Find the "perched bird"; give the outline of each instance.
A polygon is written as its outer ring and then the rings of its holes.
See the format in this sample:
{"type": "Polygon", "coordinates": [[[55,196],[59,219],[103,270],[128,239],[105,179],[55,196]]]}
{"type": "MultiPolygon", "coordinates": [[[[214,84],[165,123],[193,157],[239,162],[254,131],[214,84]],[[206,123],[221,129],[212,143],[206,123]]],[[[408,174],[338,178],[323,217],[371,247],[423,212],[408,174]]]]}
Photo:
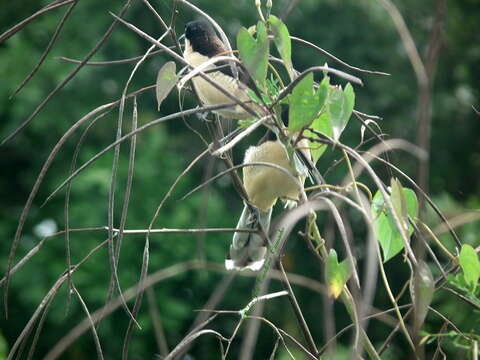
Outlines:
{"type": "MultiPolygon", "coordinates": [[[[301,160],[294,158],[292,162],[284,146],[278,139],[274,141],[267,141],[257,146],[252,146],[247,149],[243,163],[265,162],[279,166],[289,172],[298,182],[294,181],[291,176],[276,168],[264,166],[247,166],[243,168],[243,183],[251,206],[245,205],[236,228],[243,228],[258,229],[260,225],[263,230],[268,233],[273,207],[279,198],[286,200],[298,200],[300,193],[299,184],[303,186],[307,173],[306,168],[296,167],[301,168],[299,173],[293,164],[297,163],[301,160]]],[[[248,269],[259,270],[264,264],[267,248],[266,244],[262,236],[256,233],[239,233],[234,234],[228,257],[225,262],[225,266],[229,270],[235,269],[240,270],[248,269]]],[[[310,159],[310,152],[308,148],[308,141],[304,139],[298,143],[302,155],[310,159]]]]}
{"type": "MultiPolygon", "coordinates": [[[[197,67],[204,63],[213,57],[223,55],[230,55],[225,45],[217,35],[211,24],[203,20],[198,20],[187,23],[185,30],[185,47],[183,55],[186,62],[193,67],[197,67]]],[[[233,74],[230,62],[224,61],[220,61],[206,68],[204,72],[207,76],[221,86],[240,101],[245,103],[249,107],[256,113],[263,111],[260,106],[254,103],[248,94],[248,89],[252,87],[253,83],[249,75],[239,67],[238,70],[238,79],[233,74]]],[[[192,80],[195,89],[201,101],[204,105],[215,105],[220,104],[233,103],[233,100],[228,97],[206,80],[199,76],[195,76],[192,80]]],[[[237,104],[229,108],[216,111],[219,114],[227,118],[238,119],[246,119],[253,116],[241,106],[237,104]]]]}
{"type": "MultiPolygon", "coordinates": [[[[248,228],[253,229],[263,228],[264,232],[268,232],[273,207],[279,198],[286,200],[298,200],[300,192],[299,185],[303,185],[308,172],[303,170],[299,160],[295,154],[291,160],[283,144],[279,140],[275,139],[247,149],[244,160],[244,164],[255,162],[265,162],[281,167],[293,176],[290,176],[281,170],[265,166],[247,166],[243,168],[243,181],[250,205],[245,205],[237,225],[238,229],[248,228]]],[[[217,35],[210,23],[202,20],[189,22],[186,26],[185,33],[185,47],[183,56],[187,63],[193,67],[198,67],[216,56],[229,55],[226,47],[217,35]]],[[[268,113],[262,106],[253,102],[248,94],[249,90],[255,88],[252,79],[242,67],[238,67],[238,79],[233,73],[229,61],[219,61],[203,70],[206,76],[221,86],[231,94],[244,103],[259,116],[263,116],[268,113]]],[[[267,248],[266,244],[262,236],[256,233],[238,233],[234,234],[228,257],[225,263],[226,268],[241,270],[245,269],[258,270],[264,265],[267,248]]],[[[224,104],[234,102],[229,97],[200,76],[196,76],[192,78],[193,85],[202,103],[206,105],[224,104]]],[[[215,111],[224,117],[234,119],[245,119],[253,117],[247,110],[238,104],[229,108],[215,111]]],[[[302,157],[310,158],[307,140],[301,140],[298,145],[303,151],[302,157]]]]}

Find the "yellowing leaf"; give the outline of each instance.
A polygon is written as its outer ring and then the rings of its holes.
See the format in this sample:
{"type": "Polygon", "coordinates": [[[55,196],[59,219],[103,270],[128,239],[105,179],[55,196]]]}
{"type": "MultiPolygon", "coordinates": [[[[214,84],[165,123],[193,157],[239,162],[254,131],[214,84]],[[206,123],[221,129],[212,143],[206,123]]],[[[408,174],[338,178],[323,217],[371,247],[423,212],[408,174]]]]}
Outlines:
{"type": "Polygon", "coordinates": [[[326,273],[328,290],[328,294],[336,299],[341,294],[346,283],[352,275],[352,270],[348,261],[349,260],[345,260],[340,263],[338,263],[337,255],[335,250],[331,249],[327,260],[326,267],[326,273]]]}

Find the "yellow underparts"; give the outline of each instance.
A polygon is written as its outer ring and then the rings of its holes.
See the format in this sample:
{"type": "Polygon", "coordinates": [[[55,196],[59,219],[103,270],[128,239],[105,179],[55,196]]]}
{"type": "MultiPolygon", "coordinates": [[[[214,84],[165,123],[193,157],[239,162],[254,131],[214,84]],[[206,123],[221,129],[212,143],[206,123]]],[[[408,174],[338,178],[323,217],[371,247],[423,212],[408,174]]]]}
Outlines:
{"type": "Polygon", "coordinates": [[[279,166],[289,172],[291,176],[280,170],[272,167],[262,166],[251,166],[243,168],[243,182],[250,202],[262,211],[266,211],[272,207],[277,202],[278,198],[285,198],[298,200],[300,192],[299,185],[304,183],[305,176],[295,175],[296,171],[292,166],[285,148],[279,141],[268,141],[258,146],[253,146],[248,149],[245,155],[244,163],[265,162],[279,166]],[[294,181],[295,177],[298,181],[298,183],[294,181]]]}

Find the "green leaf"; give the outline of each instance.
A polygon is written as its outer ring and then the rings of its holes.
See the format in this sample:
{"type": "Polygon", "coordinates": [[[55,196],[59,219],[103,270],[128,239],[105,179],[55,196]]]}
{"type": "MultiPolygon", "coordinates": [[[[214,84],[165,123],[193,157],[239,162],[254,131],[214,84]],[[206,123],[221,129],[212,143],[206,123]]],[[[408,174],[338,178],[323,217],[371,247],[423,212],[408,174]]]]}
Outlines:
{"type": "Polygon", "coordinates": [[[313,120],[317,117],[325,102],[326,97],[323,90],[321,91],[314,92],[313,85],[313,74],[309,73],[295,85],[289,97],[289,130],[292,132],[298,131],[303,128],[311,124],[313,120]]]}
{"type": "Polygon", "coordinates": [[[346,99],[346,109],[345,113],[346,119],[345,118],[346,123],[347,123],[353,111],[355,104],[355,94],[352,85],[348,82],[344,90],[344,94],[346,99]]]}
{"type": "Polygon", "coordinates": [[[265,89],[265,82],[267,75],[268,65],[269,43],[265,26],[263,22],[258,22],[256,29],[257,38],[256,39],[251,35],[247,29],[242,27],[237,34],[237,45],[240,55],[240,57],[244,65],[253,79],[261,89],[265,89]]]}
{"type": "Polygon", "coordinates": [[[471,291],[470,290],[467,285],[464,277],[463,273],[459,273],[455,275],[451,274],[447,275],[447,279],[452,286],[458,290],[467,294],[471,291]]]}
{"type": "MultiPolygon", "coordinates": [[[[329,113],[326,111],[321,111],[320,115],[314,119],[310,126],[314,130],[323,134],[329,137],[332,137],[333,133],[332,123],[331,122],[329,113]]],[[[327,100],[329,88],[329,77],[326,75],[320,84],[316,94],[317,100],[324,107],[327,100]]],[[[311,141],[310,146],[312,158],[314,165],[327,149],[327,145],[318,143],[318,142],[311,141]]],[[[307,129],[305,133],[308,137],[314,138],[318,138],[319,136],[311,131],[307,129]]]]}
{"type": "Polygon", "coordinates": [[[172,61],[167,61],[161,68],[158,73],[156,83],[156,89],[157,109],[159,112],[161,104],[171,91],[177,82],[176,68],[176,64],[172,61]]]}
{"type": "Polygon", "coordinates": [[[404,193],[403,188],[399,180],[395,178],[391,178],[391,199],[395,213],[402,223],[405,229],[408,224],[408,217],[406,203],[406,198],[404,193]]]}
{"type": "MultiPolygon", "coordinates": [[[[407,214],[407,216],[411,218],[414,222],[417,219],[418,215],[418,200],[415,192],[412,190],[408,188],[403,188],[402,186],[403,195],[405,199],[407,214]]],[[[410,237],[413,232],[414,228],[411,224],[407,223],[408,224],[408,228],[407,233],[410,237]]]]}
{"type": "MultiPolygon", "coordinates": [[[[332,138],[333,131],[332,126],[328,112],[323,112],[320,116],[313,121],[310,127],[315,130],[332,138]]],[[[311,141],[310,146],[311,154],[314,165],[327,149],[327,145],[311,141]]],[[[314,138],[318,136],[307,129],[305,133],[306,136],[314,138]]]]}
{"type": "Polygon", "coordinates": [[[322,107],[326,104],[329,92],[330,86],[330,79],[328,76],[324,76],[323,80],[321,82],[317,91],[317,95],[318,101],[322,106],[322,107]]]}
{"type": "Polygon", "coordinates": [[[352,270],[349,263],[347,259],[338,264],[337,254],[334,249],[330,249],[330,250],[326,265],[326,272],[328,291],[329,295],[334,297],[336,300],[343,290],[344,286],[351,276],[352,274],[352,270]]]}
{"type": "Polygon", "coordinates": [[[245,129],[254,124],[258,119],[254,118],[250,118],[246,119],[238,120],[237,124],[239,129],[245,129]]]}
{"type": "Polygon", "coordinates": [[[341,87],[337,86],[330,88],[328,100],[328,109],[332,123],[333,127],[333,136],[335,140],[339,139],[348,122],[353,111],[355,100],[355,95],[352,87],[349,82],[343,91],[341,87]]]}
{"type": "MultiPolygon", "coordinates": [[[[384,260],[386,262],[399,253],[404,247],[404,243],[401,234],[393,220],[393,217],[386,205],[383,196],[381,192],[378,190],[373,199],[371,210],[374,221],[374,227],[378,239],[382,248],[384,260]]],[[[415,192],[407,188],[401,188],[403,195],[394,195],[400,197],[404,197],[406,212],[408,216],[414,219],[418,216],[418,202],[415,192]]],[[[407,235],[410,236],[413,232],[413,226],[407,223],[404,224],[408,224],[407,235]]]]}
{"type": "Polygon", "coordinates": [[[472,293],[474,293],[480,276],[480,262],[478,256],[473,247],[467,244],[463,244],[461,249],[459,257],[459,263],[462,269],[465,281],[471,290],[472,293]]]}
{"type": "Polygon", "coordinates": [[[266,82],[267,93],[273,98],[277,97],[279,95],[280,91],[280,84],[278,79],[273,76],[273,74],[270,74],[270,79],[267,79],[266,82]]]}
{"type": "Polygon", "coordinates": [[[280,19],[271,14],[268,20],[271,25],[272,32],[274,37],[274,42],[279,53],[284,63],[290,77],[290,79],[294,79],[293,68],[291,58],[291,41],[288,29],[286,25],[280,19]]]}

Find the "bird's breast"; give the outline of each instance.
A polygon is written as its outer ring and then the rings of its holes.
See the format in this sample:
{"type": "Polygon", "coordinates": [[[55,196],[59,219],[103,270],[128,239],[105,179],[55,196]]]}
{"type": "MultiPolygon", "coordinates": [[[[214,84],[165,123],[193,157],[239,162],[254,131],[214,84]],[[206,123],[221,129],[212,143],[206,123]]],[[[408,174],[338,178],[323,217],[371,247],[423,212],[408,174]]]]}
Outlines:
{"type": "MultiPolygon", "coordinates": [[[[207,72],[217,66],[214,64],[204,70],[206,76],[220,86],[231,95],[240,101],[249,103],[249,106],[254,106],[251,101],[246,88],[239,80],[220,71],[207,72]]],[[[235,102],[230,97],[200,76],[195,76],[192,81],[196,91],[202,103],[206,105],[215,105],[235,102]]],[[[192,50],[192,47],[187,43],[184,54],[185,62],[194,67],[198,67],[210,59],[208,57],[192,50]]],[[[250,115],[238,105],[219,111],[221,115],[228,117],[240,119],[249,117],[250,115]]]]}
{"type": "Polygon", "coordinates": [[[257,165],[243,168],[243,177],[245,189],[251,203],[262,210],[265,211],[272,207],[276,202],[278,198],[283,198],[298,199],[300,190],[297,182],[303,183],[304,177],[295,176],[295,171],[292,167],[286,151],[279,141],[268,141],[259,146],[249,148],[246,153],[244,163],[265,162],[281,167],[284,171],[273,167],[257,165]]]}

